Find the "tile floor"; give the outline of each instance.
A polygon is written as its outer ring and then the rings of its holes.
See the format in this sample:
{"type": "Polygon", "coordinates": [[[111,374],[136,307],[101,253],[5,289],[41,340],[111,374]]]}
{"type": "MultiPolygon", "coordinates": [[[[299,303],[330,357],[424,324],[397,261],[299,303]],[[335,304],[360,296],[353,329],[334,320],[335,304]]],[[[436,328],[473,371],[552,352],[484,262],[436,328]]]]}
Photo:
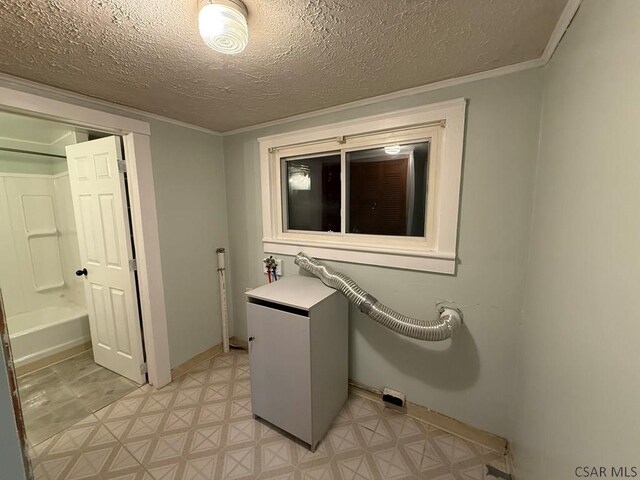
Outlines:
{"type": "Polygon", "coordinates": [[[75,424],[79,421],[138,388],[137,384],[101,366],[94,363],[92,351],[90,350],[59,363],[18,378],[18,388],[29,444],[35,445],[75,424]]]}
{"type": "Polygon", "coordinates": [[[248,356],[242,351],[213,358],[161,390],[145,386],[84,419],[65,431],[33,448],[31,454],[36,480],[112,479],[131,480],[292,479],[326,480],[335,479],[458,479],[473,480],[494,479],[485,475],[487,462],[506,471],[504,457],[360,396],[352,395],[315,453],[311,453],[304,445],[263,421],[253,419],[251,409],[248,356]]]}

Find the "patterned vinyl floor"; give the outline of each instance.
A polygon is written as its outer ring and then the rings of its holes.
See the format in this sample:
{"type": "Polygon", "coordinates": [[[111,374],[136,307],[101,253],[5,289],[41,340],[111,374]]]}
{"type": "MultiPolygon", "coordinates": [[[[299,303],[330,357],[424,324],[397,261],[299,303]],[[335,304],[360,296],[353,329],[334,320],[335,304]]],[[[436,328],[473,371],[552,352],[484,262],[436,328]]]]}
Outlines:
{"type": "Polygon", "coordinates": [[[251,410],[248,355],[242,351],[212,358],[160,391],[147,385],[82,420],[63,432],[33,448],[31,454],[36,480],[116,479],[121,480],[303,479],[316,480],[345,479],[439,479],[490,480],[495,477],[486,476],[486,463],[506,471],[505,458],[476,445],[358,395],[351,396],[327,435],[320,443],[315,453],[310,452],[304,445],[262,420],[254,420],[251,410]]]}
{"type": "Polygon", "coordinates": [[[94,363],[92,350],[83,353],[38,371],[18,378],[19,395],[29,444],[36,445],[65,429],[140,387],[137,384],[94,363]]]}

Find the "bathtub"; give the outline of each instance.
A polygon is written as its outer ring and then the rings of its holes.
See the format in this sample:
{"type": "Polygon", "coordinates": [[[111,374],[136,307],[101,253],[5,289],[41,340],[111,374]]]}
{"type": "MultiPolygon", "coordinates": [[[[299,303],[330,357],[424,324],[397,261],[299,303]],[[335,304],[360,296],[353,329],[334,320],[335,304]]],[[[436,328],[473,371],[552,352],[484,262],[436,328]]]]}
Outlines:
{"type": "Polygon", "coordinates": [[[20,367],[79,346],[91,340],[87,310],[83,307],[72,304],[67,304],[62,306],[50,307],[7,317],[7,324],[14,360],[16,367],[20,367]]]}

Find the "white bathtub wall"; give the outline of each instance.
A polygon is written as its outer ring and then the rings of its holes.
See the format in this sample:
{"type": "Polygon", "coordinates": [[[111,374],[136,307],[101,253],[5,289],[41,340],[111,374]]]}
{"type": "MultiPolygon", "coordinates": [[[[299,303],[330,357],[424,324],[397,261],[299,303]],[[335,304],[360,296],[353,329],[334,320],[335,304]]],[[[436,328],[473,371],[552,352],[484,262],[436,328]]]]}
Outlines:
{"type": "Polygon", "coordinates": [[[3,270],[1,279],[3,290],[11,285],[13,292],[20,288],[20,294],[17,300],[7,294],[7,313],[9,317],[25,312],[62,304],[65,287],[55,212],[53,178],[49,176],[28,176],[8,175],[3,177],[11,236],[13,242],[12,249],[3,251],[0,255],[10,255],[16,258],[11,270],[3,270]],[[14,283],[20,285],[15,288],[14,283]]]}
{"type": "Polygon", "coordinates": [[[15,250],[15,246],[11,224],[11,217],[8,205],[5,180],[5,176],[0,176],[0,287],[4,301],[5,310],[7,316],[15,315],[23,311],[26,304],[22,287],[21,282],[17,276],[20,268],[18,262],[15,250]]]}
{"type": "Polygon", "coordinates": [[[69,302],[83,302],[80,288],[75,280],[70,276],[78,265],[77,242],[74,250],[72,227],[74,220],[66,206],[70,195],[64,179],[50,175],[0,174],[0,216],[2,220],[0,228],[0,283],[4,294],[8,317],[25,312],[63,305],[69,302]]]}
{"type": "Polygon", "coordinates": [[[67,172],[55,176],[54,181],[54,195],[59,234],[61,257],[62,255],[63,274],[68,290],[65,298],[75,304],[86,308],[83,279],[75,275],[75,271],[82,268],[79,249],[78,238],[75,221],[69,177],[67,172]]]}

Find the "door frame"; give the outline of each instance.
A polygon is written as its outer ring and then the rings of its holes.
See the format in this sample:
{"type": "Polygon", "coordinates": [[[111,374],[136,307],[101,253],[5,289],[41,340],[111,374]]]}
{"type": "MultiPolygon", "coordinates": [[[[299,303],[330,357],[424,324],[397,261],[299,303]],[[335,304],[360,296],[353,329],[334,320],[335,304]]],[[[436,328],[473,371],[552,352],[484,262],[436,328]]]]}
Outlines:
{"type": "Polygon", "coordinates": [[[159,240],[155,189],[153,177],[150,139],[151,129],[148,122],[118,115],[0,86],[0,109],[56,121],[83,128],[90,128],[122,137],[127,165],[128,188],[138,273],[138,293],[142,317],[143,339],[147,365],[149,383],[159,389],[171,382],[168,334],[159,240]]]}

